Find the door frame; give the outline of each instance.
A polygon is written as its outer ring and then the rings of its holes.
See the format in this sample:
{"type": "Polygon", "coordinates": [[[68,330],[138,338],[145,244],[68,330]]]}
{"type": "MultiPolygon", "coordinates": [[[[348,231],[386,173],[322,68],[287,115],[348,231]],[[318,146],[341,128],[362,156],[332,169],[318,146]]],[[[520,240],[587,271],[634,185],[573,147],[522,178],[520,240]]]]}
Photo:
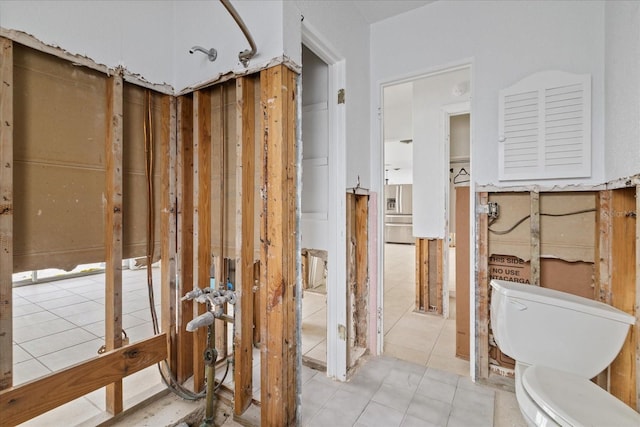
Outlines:
{"type": "MultiPolygon", "coordinates": [[[[441,107],[442,121],[442,127],[441,140],[445,146],[444,153],[445,158],[443,163],[445,167],[444,176],[450,176],[450,119],[454,116],[466,114],[470,114],[471,108],[471,101],[464,101],[464,102],[449,104],[441,107]]],[[[445,210],[445,242],[444,242],[446,250],[443,250],[443,281],[442,292],[443,318],[449,318],[449,257],[448,242],[450,231],[449,219],[451,215],[450,208],[450,184],[449,180],[445,180],[445,204],[444,202],[445,210]]],[[[471,139],[469,145],[471,157],[471,139]]]]}
{"type": "Polygon", "coordinates": [[[346,252],[346,106],[337,102],[338,89],[346,89],[346,62],[316,30],[303,21],[301,42],[328,65],[328,125],[329,129],[328,158],[329,186],[328,209],[329,243],[327,261],[327,356],[327,376],[343,381],[347,380],[347,340],[340,335],[339,330],[346,327],[347,311],[346,288],[346,265],[344,261],[346,252]]]}
{"type": "MultiPolygon", "coordinates": [[[[473,57],[393,78],[377,81],[372,92],[372,138],[377,146],[372,148],[372,182],[377,184],[380,200],[384,194],[384,111],[383,104],[385,87],[413,81],[464,68],[469,68],[471,94],[469,104],[469,111],[471,115],[470,128],[470,168],[473,169],[473,156],[474,124],[472,111],[474,103],[475,78],[473,57]]],[[[384,350],[384,226],[384,204],[379,201],[377,207],[377,230],[376,265],[371,267],[376,269],[377,283],[371,285],[377,285],[376,297],[377,311],[377,354],[382,355],[384,350]]],[[[476,296],[475,291],[470,291],[470,377],[475,379],[476,371],[476,312],[475,306],[476,296]]],[[[475,213],[476,207],[475,184],[473,179],[470,183],[470,242],[476,242],[475,213]]],[[[477,250],[470,250],[470,290],[475,289],[475,267],[477,256],[477,250]]],[[[448,176],[449,158],[445,163],[447,167],[445,176],[448,176]]]]}

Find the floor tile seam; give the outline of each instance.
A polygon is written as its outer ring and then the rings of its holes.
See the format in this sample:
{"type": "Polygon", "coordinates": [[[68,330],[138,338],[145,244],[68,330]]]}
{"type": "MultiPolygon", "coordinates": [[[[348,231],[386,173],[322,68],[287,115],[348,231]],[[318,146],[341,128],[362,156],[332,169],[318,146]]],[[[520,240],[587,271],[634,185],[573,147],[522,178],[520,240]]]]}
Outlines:
{"type": "MultiPolygon", "coordinates": [[[[94,337],[87,339],[59,349],[45,353],[42,354],[37,356],[32,356],[36,359],[38,359],[56,353],[67,350],[80,345],[88,342],[93,341],[96,339],[101,339],[98,337],[96,338],[94,337]]],[[[98,354],[98,349],[96,349],[96,357],[98,354]]],[[[89,333],[93,336],[95,335],[87,331],[89,333]]]]}
{"type": "MultiPolygon", "coordinates": [[[[64,318],[59,318],[67,322],[72,324],[72,326],[70,327],[66,327],[66,329],[65,329],[51,333],[48,333],[45,335],[30,339],[25,341],[19,342],[16,341],[17,344],[23,344],[34,340],[39,339],[50,336],[54,334],[63,332],[77,328],[79,326],[74,324],[68,320],[64,318]]],[[[27,325],[26,327],[32,328],[35,325],[27,325]]],[[[47,322],[39,322],[42,323],[49,323],[47,322]]]]}

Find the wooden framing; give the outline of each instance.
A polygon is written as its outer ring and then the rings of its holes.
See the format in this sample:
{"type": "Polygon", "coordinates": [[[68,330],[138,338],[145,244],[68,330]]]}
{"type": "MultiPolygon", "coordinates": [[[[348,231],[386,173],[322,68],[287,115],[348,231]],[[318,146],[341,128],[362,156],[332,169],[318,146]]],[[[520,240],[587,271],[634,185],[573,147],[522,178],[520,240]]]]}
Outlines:
{"type": "MultiPolygon", "coordinates": [[[[611,305],[619,309],[635,316],[636,288],[636,221],[636,187],[631,187],[612,191],[611,197],[611,251],[610,255],[611,265],[611,305]]],[[[621,351],[611,365],[609,373],[609,388],[611,393],[631,407],[635,409],[637,402],[636,377],[636,361],[637,331],[636,327],[631,327],[621,351]]]]}
{"type": "Polygon", "coordinates": [[[610,273],[611,235],[612,220],[611,215],[611,206],[612,190],[606,190],[598,193],[598,208],[596,212],[597,233],[598,233],[595,258],[595,299],[611,305],[611,277],[610,273]]]}
{"type": "MultiPolygon", "coordinates": [[[[212,260],[211,253],[211,206],[210,202],[211,168],[211,96],[208,91],[203,90],[194,93],[193,104],[194,121],[193,130],[194,134],[193,138],[194,142],[193,164],[194,176],[193,182],[194,242],[193,280],[194,286],[208,286],[212,260]]],[[[193,350],[193,366],[194,388],[195,393],[204,388],[204,365],[203,356],[206,345],[207,328],[199,328],[193,334],[194,345],[193,350]]],[[[193,318],[205,312],[206,308],[203,304],[193,304],[193,318]]]]}
{"type": "MultiPolygon", "coordinates": [[[[211,220],[211,225],[214,236],[217,235],[217,242],[212,241],[212,247],[213,262],[215,269],[216,287],[222,287],[227,279],[226,246],[226,229],[227,221],[226,208],[228,196],[226,183],[227,167],[227,155],[226,151],[227,141],[226,129],[227,125],[226,110],[226,84],[220,84],[215,88],[211,88],[212,107],[213,113],[211,126],[212,132],[211,149],[213,158],[208,159],[211,163],[211,198],[217,205],[210,205],[213,214],[217,209],[217,214],[211,220]],[[217,246],[218,252],[214,251],[217,246]],[[213,228],[217,226],[217,231],[213,228]]],[[[218,318],[215,322],[215,347],[218,353],[218,360],[222,360],[227,357],[227,322],[218,318]]],[[[226,303],[222,310],[227,313],[226,303]]]]}
{"type": "Polygon", "coordinates": [[[242,414],[249,406],[252,400],[253,386],[252,374],[253,360],[253,323],[254,249],[254,225],[255,139],[255,80],[250,77],[241,77],[236,80],[236,159],[237,163],[236,188],[236,223],[235,238],[236,256],[235,260],[236,272],[235,285],[237,300],[235,308],[234,362],[235,360],[234,381],[235,390],[234,397],[234,411],[236,415],[242,414]]]}
{"type": "Polygon", "coordinates": [[[12,288],[13,258],[13,41],[0,37],[0,391],[13,386],[13,352],[12,339],[13,335],[12,288]]]}
{"type": "Polygon", "coordinates": [[[632,328],[635,334],[635,364],[636,402],[632,406],[636,411],[640,411],[640,273],[640,221],[638,221],[638,215],[640,212],[640,183],[634,188],[636,189],[635,200],[636,225],[635,230],[635,269],[636,273],[635,278],[635,314],[636,320],[635,324],[632,328]]]}
{"type": "MultiPolygon", "coordinates": [[[[476,325],[475,338],[476,343],[475,350],[475,380],[489,378],[489,288],[488,259],[489,255],[488,240],[488,215],[485,213],[476,213],[476,281],[475,292],[476,296],[475,313],[475,321],[476,325]]],[[[476,206],[488,206],[488,192],[476,193],[476,206]]]]}
{"type": "Polygon", "coordinates": [[[416,303],[415,310],[424,312],[428,311],[430,306],[428,280],[429,276],[429,251],[428,240],[420,238],[416,238],[416,271],[415,276],[416,286],[416,290],[415,294],[416,298],[416,303]]]}
{"type": "Polygon", "coordinates": [[[530,283],[533,285],[540,286],[540,195],[538,191],[535,190],[530,192],[530,247],[531,251],[530,266],[530,283]]]}
{"type": "Polygon", "coordinates": [[[163,96],[161,102],[162,117],[166,118],[162,122],[162,131],[160,137],[160,144],[162,152],[162,162],[161,167],[162,179],[161,204],[162,208],[161,215],[161,283],[162,331],[167,335],[168,365],[171,372],[178,372],[178,346],[171,344],[177,342],[176,320],[177,302],[178,293],[176,279],[176,232],[177,222],[176,214],[177,210],[176,203],[176,166],[177,148],[176,135],[177,123],[175,98],[168,96],[163,96]]]}
{"type": "Polygon", "coordinates": [[[296,92],[296,74],[284,66],[279,65],[260,72],[262,113],[261,134],[263,138],[260,149],[263,154],[263,194],[261,232],[261,326],[262,332],[261,355],[261,425],[297,425],[300,421],[297,404],[298,384],[297,380],[299,359],[296,331],[298,324],[296,309],[296,250],[297,183],[295,126],[296,92]]]}
{"type": "MultiPolygon", "coordinates": [[[[107,127],[106,150],[106,171],[105,238],[106,251],[105,284],[105,342],[106,352],[122,347],[122,271],[123,249],[123,100],[123,82],[121,74],[109,78],[107,89],[107,127]]],[[[108,413],[117,414],[123,411],[123,395],[122,380],[120,379],[106,386],[106,406],[108,413]]]]}
{"type": "MultiPolygon", "coordinates": [[[[193,195],[194,172],[193,167],[193,128],[194,118],[192,96],[182,96],[178,98],[177,113],[177,161],[176,170],[177,178],[177,253],[181,254],[177,268],[177,273],[183,294],[194,288],[193,251],[194,216],[193,195]]],[[[186,325],[193,317],[193,301],[183,301],[178,304],[176,340],[177,354],[177,380],[182,383],[188,379],[194,373],[193,334],[186,331],[186,325]]]]}
{"type": "Polygon", "coordinates": [[[17,387],[0,392],[0,412],[2,416],[2,425],[15,425],[24,422],[45,412],[105,386],[121,381],[125,377],[161,361],[167,357],[166,336],[162,334],[116,349],[82,363],[51,374],[39,380],[26,383],[17,387]]]}
{"type": "Polygon", "coordinates": [[[416,241],[416,311],[443,313],[443,261],[444,239],[426,239],[418,238],[416,241]]]}
{"type": "Polygon", "coordinates": [[[346,268],[348,281],[347,292],[348,340],[347,367],[351,368],[367,347],[368,323],[367,311],[368,307],[368,202],[369,196],[348,192],[346,196],[346,216],[347,222],[346,231],[347,235],[346,262],[346,268]]]}

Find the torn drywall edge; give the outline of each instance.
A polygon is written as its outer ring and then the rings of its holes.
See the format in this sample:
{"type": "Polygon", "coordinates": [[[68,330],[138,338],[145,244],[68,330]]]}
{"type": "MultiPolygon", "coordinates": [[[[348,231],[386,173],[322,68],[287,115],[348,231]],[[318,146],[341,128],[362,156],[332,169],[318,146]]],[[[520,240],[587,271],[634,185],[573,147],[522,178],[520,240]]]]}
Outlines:
{"type": "Polygon", "coordinates": [[[531,185],[509,186],[498,186],[494,184],[488,184],[484,185],[476,184],[476,192],[490,192],[494,193],[503,192],[528,192],[532,191],[545,192],[587,191],[597,191],[610,190],[631,187],[640,185],[640,173],[632,176],[622,177],[602,184],[592,185],[571,184],[565,185],[556,184],[552,185],[537,184],[531,185]]]}
{"type": "Polygon", "coordinates": [[[104,64],[99,64],[84,55],[74,54],[58,46],[46,44],[32,35],[18,30],[8,29],[0,27],[0,37],[4,37],[18,43],[41,52],[49,54],[68,61],[77,66],[86,67],[110,76],[117,74],[122,70],[123,79],[130,83],[168,95],[174,95],[174,87],[165,83],[159,84],[150,82],[145,79],[139,74],[131,72],[121,65],[111,67],[104,64]]]}
{"type": "Polygon", "coordinates": [[[546,186],[537,184],[533,185],[511,186],[498,186],[491,184],[485,185],[476,185],[476,192],[500,193],[503,192],[530,192],[534,191],[541,192],[572,192],[595,191],[601,191],[607,189],[607,184],[591,185],[581,185],[577,184],[561,185],[552,185],[546,186]]]}
{"type": "Polygon", "coordinates": [[[223,73],[220,73],[211,79],[202,82],[192,86],[189,86],[176,93],[177,96],[183,95],[231,80],[239,77],[256,73],[261,71],[281,64],[298,74],[301,74],[302,68],[287,56],[283,55],[284,56],[277,57],[253,67],[238,71],[231,71],[223,73]]]}

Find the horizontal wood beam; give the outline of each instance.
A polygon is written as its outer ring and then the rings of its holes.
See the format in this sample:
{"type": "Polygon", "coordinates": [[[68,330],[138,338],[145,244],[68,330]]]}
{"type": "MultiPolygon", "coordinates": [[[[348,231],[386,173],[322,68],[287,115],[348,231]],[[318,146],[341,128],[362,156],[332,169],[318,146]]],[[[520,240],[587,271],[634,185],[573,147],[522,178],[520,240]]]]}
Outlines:
{"type": "Polygon", "coordinates": [[[121,381],[125,377],[163,360],[167,358],[166,334],[161,334],[153,337],[109,352],[90,360],[49,375],[37,380],[0,392],[0,412],[2,416],[2,425],[17,425],[86,394],[115,382],[121,381]]]}

